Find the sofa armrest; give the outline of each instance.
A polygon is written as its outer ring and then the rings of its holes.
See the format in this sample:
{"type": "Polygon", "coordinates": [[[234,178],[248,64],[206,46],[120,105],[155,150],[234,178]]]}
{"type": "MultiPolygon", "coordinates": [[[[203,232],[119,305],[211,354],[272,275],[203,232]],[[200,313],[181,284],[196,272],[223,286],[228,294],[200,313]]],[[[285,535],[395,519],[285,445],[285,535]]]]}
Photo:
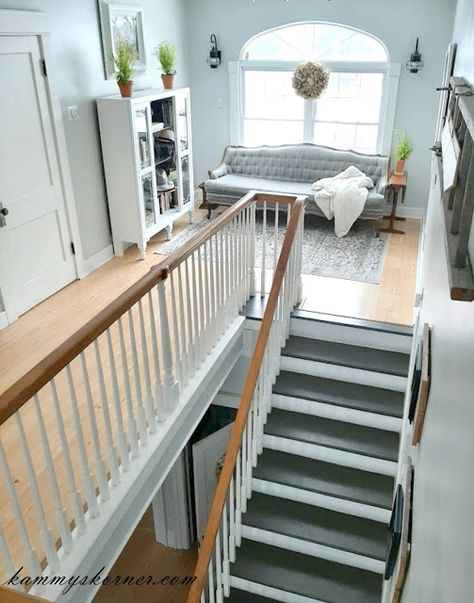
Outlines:
{"type": "Polygon", "coordinates": [[[225,162],[223,161],[215,168],[211,170],[209,170],[209,178],[212,179],[217,179],[227,174],[227,166],[225,162]]]}
{"type": "Polygon", "coordinates": [[[386,188],[388,184],[388,180],[387,176],[382,176],[377,184],[376,189],[377,193],[382,195],[385,196],[385,194],[386,188]]]}

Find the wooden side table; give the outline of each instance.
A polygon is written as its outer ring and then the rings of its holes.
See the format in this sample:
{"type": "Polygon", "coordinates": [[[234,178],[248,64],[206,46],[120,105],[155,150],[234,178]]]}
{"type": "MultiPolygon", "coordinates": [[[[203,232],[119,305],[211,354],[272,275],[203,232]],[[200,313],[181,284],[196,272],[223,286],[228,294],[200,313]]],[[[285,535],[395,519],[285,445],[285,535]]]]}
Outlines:
{"type": "Polygon", "coordinates": [[[401,192],[401,203],[404,203],[405,199],[407,184],[407,178],[406,174],[398,175],[392,172],[390,176],[388,185],[387,186],[387,200],[392,203],[392,210],[390,216],[384,216],[384,218],[390,220],[389,226],[385,228],[380,229],[380,232],[387,232],[395,234],[405,234],[404,231],[394,228],[394,221],[405,221],[405,218],[396,216],[398,201],[401,192]]]}

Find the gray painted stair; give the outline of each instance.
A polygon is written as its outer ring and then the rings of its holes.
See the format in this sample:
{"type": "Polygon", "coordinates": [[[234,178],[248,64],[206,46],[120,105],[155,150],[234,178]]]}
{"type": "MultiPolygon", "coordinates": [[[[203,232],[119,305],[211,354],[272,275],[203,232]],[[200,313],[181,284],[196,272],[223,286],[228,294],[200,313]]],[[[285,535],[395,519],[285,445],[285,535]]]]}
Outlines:
{"type": "Polygon", "coordinates": [[[274,603],[274,600],[264,597],[243,591],[238,589],[232,588],[229,597],[224,600],[228,603],[274,603]]]}
{"type": "Polygon", "coordinates": [[[404,377],[408,376],[409,360],[409,355],[398,352],[385,351],[344,344],[292,336],[288,340],[282,354],[286,356],[335,365],[404,377]]]}
{"type": "Polygon", "coordinates": [[[386,526],[378,522],[316,507],[302,503],[283,499],[263,494],[253,493],[247,511],[243,517],[243,525],[249,526],[342,550],[367,557],[380,560],[385,558],[388,531],[386,526]]]}
{"type": "Polygon", "coordinates": [[[334,497],[387,509],[391,509],[394,483],[392,477],[328,463],[265,448],[252,475],[256,478],[334,497]]]}
{"type": "Polygon", "coordinates": [[[398,453],[399,437],[397,433],[361,426],[339,421],[277,409],[273,409],[264,430],[266,434],[336,449],[390,461],[397,461],[398,453]]]}
{"type": "Polygon", "coordinates": [[[278,377],[273,390],[275,394],[311,400],[349,408],[398,418],[402,418],[403,412],[404,394],[396,391],[345,382],[285,371],[282,371],[278,377]]]}
{"type": "Polygon", "coordinates": [[[238,552],[236,562],[231,565],[231,576],[236,577],[329,603],[381,603],[382,577],[371,572],[297,553],[244,539],[238,552]]]}

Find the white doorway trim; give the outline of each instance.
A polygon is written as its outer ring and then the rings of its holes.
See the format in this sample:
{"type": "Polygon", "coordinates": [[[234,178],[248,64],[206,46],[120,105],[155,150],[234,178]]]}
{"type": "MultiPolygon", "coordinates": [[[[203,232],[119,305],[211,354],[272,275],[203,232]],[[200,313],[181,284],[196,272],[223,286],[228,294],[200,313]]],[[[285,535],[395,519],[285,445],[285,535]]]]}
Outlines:
{"type": "MultiPolygon", "coordinates": [[[[46,88],[53,129],[53,135],[59,170],[70,241],[74,244],[75,253],[74,258],[75,269],[77,278],[83,278],[86,274],[86,270],[80,236],[72,182],[61,110],[59,102],[55,92],[54,78],[49,41],[51,30],[47,13],[7,9],[0,9],[0,36],[19,35],[33,35],[38,36],[42,55],[47,68],[46,88]]],[[[12,301],[13,297],[8,289],[8,284],[0,281],[0,289],[2,293],[8,325],[18,319],[18,313],[12,301]]]]}

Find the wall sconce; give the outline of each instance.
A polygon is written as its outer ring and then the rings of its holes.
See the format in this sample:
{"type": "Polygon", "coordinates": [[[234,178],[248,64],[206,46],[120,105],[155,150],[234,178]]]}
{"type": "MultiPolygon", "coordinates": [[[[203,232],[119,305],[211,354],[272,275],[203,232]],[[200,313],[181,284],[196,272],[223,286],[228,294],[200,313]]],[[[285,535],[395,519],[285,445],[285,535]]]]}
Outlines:
{"type": "Polygon", "coordinates": [[[207,63],[212,69],[216,69],[222,62],[221,57],[221,52],[218,48],[217,43],[217,39],[214,33],[210,36],[211,46],[210,54],[207,59],[207,63]]]}
{"type": "Polygon", "coordinates": [[[423,68],[424,64],[421,53],[419,51],[419,38],[417,38],[415,51],[411,55],[410,60],[406,64],[407,70],[411,73],[417,73],[423,68]]]}

